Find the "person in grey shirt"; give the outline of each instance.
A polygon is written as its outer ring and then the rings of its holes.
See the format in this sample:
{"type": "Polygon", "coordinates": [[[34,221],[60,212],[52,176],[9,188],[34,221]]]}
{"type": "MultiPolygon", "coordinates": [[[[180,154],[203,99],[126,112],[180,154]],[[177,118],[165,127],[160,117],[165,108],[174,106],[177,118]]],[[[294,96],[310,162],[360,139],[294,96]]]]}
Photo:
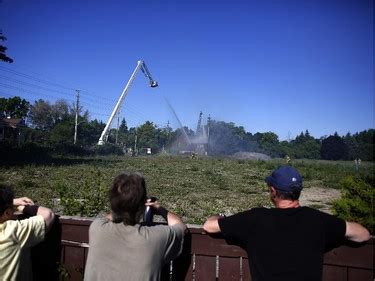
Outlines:
{"type": "Polygon", "coordinates": [[[162,207],[158,201],[152,202],[146,196],[146,187],[144,177],[137,173],[125,173],[117,176],[109,193],[111,213],[104,218],[95,219],[89,228],[89,250],[86,264],[84,280],[160,280],[160,275],[163,265],[176,257],[182,252],[183,240],[187,227],[178,216],[162,207]],[[149,206],[155,214],[160,215],[166,219],[168,225],[147,225],[142,222],[142,217],[147,206],[149,206]]]}

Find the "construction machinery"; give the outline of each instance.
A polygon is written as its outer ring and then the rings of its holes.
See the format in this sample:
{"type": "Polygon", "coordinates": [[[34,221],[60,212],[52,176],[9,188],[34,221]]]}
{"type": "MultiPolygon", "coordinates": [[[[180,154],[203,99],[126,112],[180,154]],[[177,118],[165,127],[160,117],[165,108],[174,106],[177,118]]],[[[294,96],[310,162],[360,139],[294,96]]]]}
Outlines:
{"type": "Polygon", "coordinates": [[[144,61],[141,60],[137,62],[137,65],[132,74],[124,89],[114,108],[110,117],[98,141],[98,145],[102,145],[106,143],[108,139],[109,132],[114,118],[118,113],[121,108],[122,105],[130,87],[132,83],[140,69],[149,80],[150,86],[151,87],[153,88],[158,87],[158,83],[154,80],[153,79],[150,72],[147,67],[144,61]]]}

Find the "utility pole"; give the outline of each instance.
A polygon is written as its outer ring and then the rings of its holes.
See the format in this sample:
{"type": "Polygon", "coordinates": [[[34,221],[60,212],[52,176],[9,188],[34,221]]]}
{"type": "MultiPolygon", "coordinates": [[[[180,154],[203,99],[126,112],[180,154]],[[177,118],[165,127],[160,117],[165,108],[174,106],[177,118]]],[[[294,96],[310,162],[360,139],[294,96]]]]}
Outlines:
{"type": "Polygon", "coordinates": [[[135,138],[134,149],[134,153],[136,157],[138,153],[137,150],[137,127],[135,130],[135,138]]]}
{"type": "Polygon", "coordinates": [[[118,144],[118,140],[119,128],[119,113],[117,116],[117,124],[116,137],[115,144],[117,145],[118,144]]]}
{"type": "Polygon", "coordinates": [[[166,152],[165,147],[166,144],[169,143],[170,133],[170,126],[169,126],[170,124],[169,119],[166,126],[167,136],[165,142],[164,141],[162,151],[165,152],[166,152]]]}
{"type": "Polygon", "coordinates": [[[79,92],[81,91],[77,90],[76,91],[76,105],[75,120],[75,124],[74,141],[74,145],[76,144],[77,140],[77,135],[78,121],[79,105],[79,92]]]}
{"type": "Polygon", "coordinates": [[[210,148],[209,144],[210,136],[210,132],[211,120],[210,113],[207,120],[207,151],[206,149],[207,154],[206,155],[208,154],[210,148]]]}

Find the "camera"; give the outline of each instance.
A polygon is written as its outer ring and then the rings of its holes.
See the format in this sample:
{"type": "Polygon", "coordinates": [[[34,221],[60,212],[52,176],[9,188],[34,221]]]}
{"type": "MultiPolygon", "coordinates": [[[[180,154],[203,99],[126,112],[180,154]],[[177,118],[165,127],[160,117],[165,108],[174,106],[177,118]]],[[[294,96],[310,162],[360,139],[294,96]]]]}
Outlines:
{"type": "MultiPolygon", "coordinates": [[[[144,214],[144,218],[143,221],[147,224],[151,224],[153,221],[153,211],[151,207],[147,206],[144,214]]],[[[154,202],[158,199],[155,197],[147,197],[146,202],[154,202]]]]}

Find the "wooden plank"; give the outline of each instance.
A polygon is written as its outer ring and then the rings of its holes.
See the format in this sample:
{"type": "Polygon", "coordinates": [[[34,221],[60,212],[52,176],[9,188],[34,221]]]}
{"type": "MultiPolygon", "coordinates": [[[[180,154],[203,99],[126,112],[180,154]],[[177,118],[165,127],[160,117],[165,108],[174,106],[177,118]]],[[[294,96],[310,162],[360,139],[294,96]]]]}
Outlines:
{"type": "Polygon", "coordinates": [[[70,277],[69,280],[82,280],[83,278],[84,271],[85,255],[85,249],[81,247],[69,246],[64,246],[63,264],[65,268],[69,274],[70,277]]]}
{"type": "MultiPolygon", "coordinates": [[[[192,280],[195,276],[195,280],[214,280],[216,277],[216,256],[220,256],[221,264],[218,273],[225,277],[225,280],[231,280],[231,276],[236,276],[238,267],[237,262],[233,262],[234,258],[242,257],[242,280],[250,280],[250,273],[247,260],[247,255],[245,251],[239,247],[232,245],[228,245],[224,239],[219,235],[212,236],[205,233],[201,227],[194,227],[189,229],[190,233],[186,235],[182,255],[174,261],[173,274],[173,280],[192,280]],[[195,253],[195,267],[193,271],[194,262],[191,257],[195,253]],[[224,271],[222,266],[228,269],[224,271]]],[[[345,246],[335,249],[325,255],[324,259],[323,280],[327,281],[332,280],[373,280],[374,259],[373,254],[373,238],[366,244],[356,248],[345,246]]],[[[62,244],[63,248],[62,255],[62,260],[72,276],[77,279],[83,278],[79,271],[83,272],[85,263],[87,256],[88,230],[93,219],[81,219],[61,217],[60,219],[62,244]]]]}
{"type": "Polygon", "coordinates": [[[61,224],[66,225],[64,224],[82,225],[90,225],[94,219],[94,218],[76,217],[64,216],[60,216],[59,219],[61,224]]]}
{"type": "Polygon", "coordinates": [[[89,248],[84,248],[84,265],[83,270],[85,270],[87,260],[89,248]]]}
{"type": "Polygon", "coordinates": [[[247,280],[251,281],[251,276],[248,260],[247,258],[242,258],[242,280],[247,280]]]}
{"type": "Polygon", "coordinates": [[[323,268],[323,276],[322,280],[327,281],[347,281],[347,268],[343,267],[327,265],[324,265],[323,268]]]}
{"type": "Polygon", "coordinates": [[[173,272],[172,277],[173,275],[173,280],[179,281],[180,280],[192,280],[193,278],[193,259],[191,255],[182,254],[177,258],[173,261],[173,272]]]}
{"type": "Polygon", "coordinates": [[[356,248],[347,246],[342,246],[331,251],[325,254],[324,259],[324,264],[345,266],[350,267],[355,267],[367,269],[374,269],[374,253],[373,244],[369,243],[356,248]]]}
{"type": "Polygon", "coordinates": [[[247,257],[247,253],[244,250],[237,246],[227,244],[225,240],[221,238],[216,238],[215,236],[211,236],[206,234],[196,233],[192,233],[191,245],[191,249],[192,253],[199,255],[205,255],[216,256],[216,255],[228,257],[247,257]]]}
{"type": "Polygon", "coordinates": [[[241,267],[240,258],[235,258],[219,257],[219,272],[218,277],[219,275],[219,280],[235,280],[237,281],[241,279],[241,267]]]}
{"type": "Polygon", "coordinates": [[[194,273],[195,281],[200,281],[215,280],[216,278],[216,257],[214,256],[197,256],[196,254],[195,259],[195,268],[194,273]]]}
{"type": "Polygon", "coordinates": [[[348,268],[348,281],[371,281],[375,280],[375,274],[373,270],[358,269],[352,268],[348,268]]]}
{"type": "Polygon", "coordinates": [[[65,240],[88,243],[89,239],[88,238],[89,225],[85,224],[70,224],[66,223],[62,225],[61,240],[65,240]]]}

